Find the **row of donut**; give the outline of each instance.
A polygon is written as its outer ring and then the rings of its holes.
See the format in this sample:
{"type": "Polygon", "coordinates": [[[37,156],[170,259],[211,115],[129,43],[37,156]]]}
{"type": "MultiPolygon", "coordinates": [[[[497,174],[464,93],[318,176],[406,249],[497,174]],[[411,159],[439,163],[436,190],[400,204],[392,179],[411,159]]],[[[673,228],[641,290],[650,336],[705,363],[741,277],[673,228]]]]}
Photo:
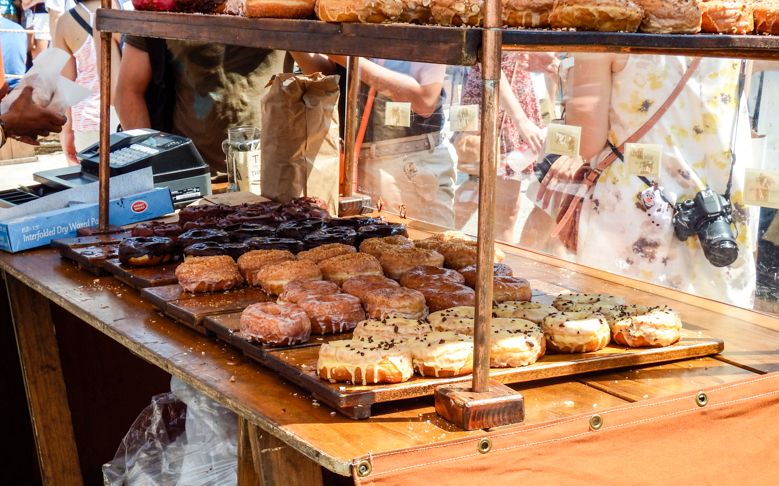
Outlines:
{"type": "MultiPolygon", "coordinates": [[[[501,368],[527,366],[536,362],[548,349],[565,353],[593,352],[603,348],[613,339],[617,343],[630,346],[667,346],[679,341],[682,324],[678,316],[671,308],[625,305],[620,297],[600,294],[567,294],[558,296],[552,306],[529,302],[505,302],[494,307],[490,341],[490,368],[501,368]]],[[[424,377],[450,377],[464,375],[473,372],[473,345],[474,307],[457,307],[430,314],[426,320],[395,318],[362,321],[355,329],[351,340],[329,341],[320,347],[316,371],[321,379],[331,382],[343,382],[365,385],[408,381],[414,373],[424,377]]]]}
{"type": "MultiPolygon", "coordinates": [[[[708,33],[747,34],[752,33],[779,34],[779,3],[775,0],[502,0],[502,19],[505,26],[520,28],[549,28],[609,31],[663,33],[708,33]]],[[[397,22],[454,26],[479,26],[483,24],[485,11],[484,0],[210,0],[133,0],[136,9],[212,13],[224,13],[259,18],[317,18],[327,22],[355,22],[374,23],[397,22]]]]}
{"type": "MultiPolygon", "coordinates": [[[[773,0],[538,0],[502,0],[502,19],[505,26],[523,28],[546,28],[628,32],[669,33],[708,33],[749,34],[754,33],[779,34],[779,24],[776,20],[779,13],[779,3],[773,0]]],[[[484,19],[484,0],[379,0],[375,2],[365,2],[358,0],[317,0],[316,13],[320,19],[330,22],[405,22],[460,26],[482,26],[484,19]]]]}
{"type": "MultiPolygon", "coordinates": [[[[281,222],[248,222],[234,223],[229,219],[219,219],[210,223],[213,227],[206,226],[204,221],[198,222],[198,227],[185,229],[189,223],[149,223],[133,228],[131,237],[121,241],[118,250],[118,257],[123,264],[134,266],[150,266],[162,264],[178,259],[183,252],[184,257],[228,255],[235,259],[252,250],[271,249],[285,250],[295,253],[329,243],[337,242],[353,246],[368,238],[407,233],[403,224],[388,223],[379,218],[364,217],[360,218],[315,218],[297,219],[281,222]]],[[[245,214],[235,213],[241,218],[251,218],[245,214]]]]}

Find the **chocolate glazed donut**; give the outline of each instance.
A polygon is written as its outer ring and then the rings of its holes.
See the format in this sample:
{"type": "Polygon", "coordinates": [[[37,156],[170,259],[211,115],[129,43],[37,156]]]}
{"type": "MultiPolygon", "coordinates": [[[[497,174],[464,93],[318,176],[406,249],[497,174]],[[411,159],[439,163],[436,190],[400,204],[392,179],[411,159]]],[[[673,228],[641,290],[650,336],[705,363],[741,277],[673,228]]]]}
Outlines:
{"type": "Polygon", "coordinates": [[[175,246],[171,238],[151,236],[153,237],[140,237],[128,238],[122,241],[119,246],[118,256],[121,263],[133,266],[151,266],[166,263],[174,259],[175,253],[175,246]]]}
{"type": "Polygon", "coordinates": [[[359,227],[357,233],[358,243],[363,241],[365,239],[379,237],[396,236],[394,235],[408,236],[405,226],[401,224],[391,223],[381,223],[377,224],[372,224],[359,227]]]}
{"type": "Polygon", "coordinates": [[[355,244],[357,233],[353,228],[347,227],[326,227],[309,234],[303,240],[304,246],[309,249],[322,245],[330,243],[340,243],[352,246],[356,245],[355,244]]]}
{"type": "Polygon", "coordinates": [[[218,219],[223,217],[233,211],[229,206],[221,205],[200,205],[198,206],[189,206],[182,209],[179,213],[179,222],[182,223],[193,221],[194,222],[206,219],[218,219]]]}
{"type": "Polygon", "coordinates": [[[325,227],[325,221],[322,219],[304,219],[302,220],[290,221],[280,224],[276,231],[276,235],[281,238],[290,238],[302,241],[307,235],[325,227]]]}
{"type": "Polygon", "coordinates": [[[275,236],[275,228],[267,224],[247,223],[228,227],[224,229],[233,241],[244,241],[251,238],[258,237],[271,237],[275,236]]]}
{"type": "Polygon", "coordinates": [[[226,253],[221,243],[210,241],[195,243],[187,246],[183,250],[185,257],[193,256],[195,257],[224,255],[226,253]]]}
{"type": "Polygon", "coordinates": [[[295,254],[296,254],[304,250],[304,246],[302,242],[294,239],[273,237],[260,237],[258,238],[251,238],[243,242],[245,243],[250,250],[263,250],[272,249],[287,250],[295,254]]]}
{"type": "Polygon", "coordinates": [[[229,236],[225,231],[218,229],[192,229],[180,234],[178,238],[178,244],[182,247],[187,247],[193,244],[207,242],[211,241],[221,243],[229,242],[229,236]]]}
{"type": "Polygon", "coordinates": [[[335,218],[328,221],[327,226],[330,227],[337,227],[344,226],[356,229],[362,226],[381,224],[385,223],[384,219],[371,217],[356,217],[354,218],[335,218]]]}

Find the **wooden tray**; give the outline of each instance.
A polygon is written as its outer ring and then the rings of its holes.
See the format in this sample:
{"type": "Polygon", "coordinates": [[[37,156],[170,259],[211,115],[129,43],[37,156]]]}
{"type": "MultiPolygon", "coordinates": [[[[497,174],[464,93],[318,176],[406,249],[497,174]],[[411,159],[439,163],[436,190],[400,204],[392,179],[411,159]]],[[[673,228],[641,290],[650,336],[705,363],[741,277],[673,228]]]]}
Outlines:
{"type": "Polygon", "coordinates": [[[164,314],[181,323],[204,334],[208,333],[207,328],[203,325],[204,319],[208,316],[233,313],[240,311],[254,303],[273,300],[268,294],[256,287],[245,287],[237,290],[226,292],[202,294],[194,294],[184,291],[178,284],[155,287],[148,287],[141,290],[141,297],[162,310],[164,314]]]}
{"type": "Polygon", "coordinates": [[[135,267],[123,265],[117,258],[107,260],[103,263],[102,267],[116,278],[127,285],[138,290],[145,288],[166,285],[177,284],[177,279],[175,275],[175,270],[180,262],[173,262],[168,264],[148,267],[135,267]]]}
{"type": "Polygon", "coordinates": [[[124,232],[106,234],[65,238],[53,240],[51,243],[52,248],[58,249],[65,248],[74,248],[91,246],[114,245],[131,236],[130,231],[122,231],[124,232]]]}
{"type": "MultiPolygon", "coordinates": [[[[370,418],[372,404],[435,394],[435,388],[441,385],[470,381],[473,375],[451,378],[425,378],[416,376],[407,382],[393,385],[372,385],[366,386],[337,383],[333,384],[319,379],[316,368],[319,346],[311,346],[292,349],[265,349],[263,353],[249,354],[251,358],[276,371],[283,377],[309,391],[317,399],[350,418],[357,419],[370,418]]],[[[689,332],[678,344],[663,348],[632,349],[612,344],[598,352],[582,354],[547,354],[536,363],[527,367],[491,370],[490,377],[502,383],[518,383],[642,365],[652,364],[717,354],[725,348],[722,340],[698,337],[689,332]]]]}
{"type": "Polygon", "coordinates": [[[123,232],[107,234],[67,238],[51,241],[51,247],[58,249],[62,258],[73,261],[79,268],[99,276],[109,273],[104,268],[105,260],[117,257],[118,243],[131,235],[128,231],[123,232]]]}

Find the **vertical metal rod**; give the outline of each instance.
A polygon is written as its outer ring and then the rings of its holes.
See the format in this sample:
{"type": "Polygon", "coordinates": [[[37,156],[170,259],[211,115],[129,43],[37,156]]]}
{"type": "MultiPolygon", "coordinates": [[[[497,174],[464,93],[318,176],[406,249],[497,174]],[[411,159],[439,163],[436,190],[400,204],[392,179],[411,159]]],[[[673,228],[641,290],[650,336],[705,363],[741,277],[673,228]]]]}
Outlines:
{"type": "MultiPolygon", "coordinates": [[[[110,179],[109,167],[110,117],[111,89],[111,52],[112,32],[100,32],[100,117],[99,166],[99,231],[108,231],[109,221],[110,179]]],[[[111,0],[102,0],[101,8],[111,9],[111,0]]]]}
{"type": "Polygon", "coordinates": [[[356,140],[358,125],[358,113],[359,75],[359,56],[351,56],[348,61],[347,72],[347,94],[346,109],[345,132],[344,167],[344,196],[351,196],[354,192],[354,181],[355,171],[359,156],[355,149],[356,140]]]}
{"type": "Polygon", "coordinates": [[[477,267],[478,283],[476,287],[476,316],[474,334],[474,367],[472,391],[478,393],[489,392],[490,346],[490,335],[492,315],[494,247],[494,215],[497,160],[499,156],[498,107],[501,66],[501,0],[487,0],[483,36],[481,62],[483,81],[483,90],[481,114],[481,154],[479,189],[477,267]]]}

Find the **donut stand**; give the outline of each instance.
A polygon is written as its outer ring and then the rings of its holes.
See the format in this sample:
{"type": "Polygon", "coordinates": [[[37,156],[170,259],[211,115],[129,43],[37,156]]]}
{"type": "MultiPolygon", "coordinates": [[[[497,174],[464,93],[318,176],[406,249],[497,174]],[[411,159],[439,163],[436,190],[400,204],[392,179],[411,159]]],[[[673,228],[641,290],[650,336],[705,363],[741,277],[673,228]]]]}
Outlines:
{"type": "MultiPolygon", "coordinates": [[[[82,484],[92,461],[79,427],[84,413],[74,398],[89,382],[70,375],[66,386],[59,350],[68,340],[60,335],[64,324],[107,339],[131,360],[141,361],[150,382],[159,373],[174,375],[234,411],[238,417],[238,484],[394,484],[430,481],[453,484],[571,481],[585,479],[589,482],[735,482],[748,470],[755,483],[769,484],[779,471],[779,457],[773,449],[779,434],[774,418],[779,411],[779,318],[567,262],[522,248],[499,245],[509,266],[531,282],[534,301],[549,303],[560,292],[611,293],[641,305],[671,304],[685,322],[681,341],[665,348],[629,348],[612,344],[592,354],[548,354],[531,366],[490,370],[490,341],[493,312],[494,217],[497,160],[500,63],[502,50],[655,53],[777,59],[779,37],[564,32],[502,28],[501,1],[486,0],[483,27],[466,28],[391,24],[329,24],[312,20],[258,19],[194,14],[112,10],[109,0],[103,0],[97,19],[102,53],[109,52],[113,32],[148,36],[349,55],[348,71],[357,74],[360,56],[468,65],[481,61],[483,79],[473,374],[454,378],[415,377],[397,385],[331,383],[319,378],[316,367],[320,345],[339,336],[320,336],[297,346],[269,347],[250,342],[237,333],[241,311],[250,304],[272,300],[262,289],[247,287],[225,293],[187,294],[176,281],[175,264],[131,269],[116,260],[116,246],[128,233],[108,231],[110,82],[101,83],[100,234],[59,241],[54,248],[0,256],[21,361],[42,475],[46,484],[82,484]]],[[[353,202],[358,76],[348,76],[344,200],[353,202]]],[[[385,215],[390,222],[405,223],[411,239],[424,239],[443,230],[416,221],[385,215]]],[[[113,423],[123,407],[93,409],[95,423],[113,423]]],[[[110,78],[110,56],[101,55],[101,79],[110,78]]],[[[91,370],[121,376],[119,364],[115,370],[91,370]]]]}

